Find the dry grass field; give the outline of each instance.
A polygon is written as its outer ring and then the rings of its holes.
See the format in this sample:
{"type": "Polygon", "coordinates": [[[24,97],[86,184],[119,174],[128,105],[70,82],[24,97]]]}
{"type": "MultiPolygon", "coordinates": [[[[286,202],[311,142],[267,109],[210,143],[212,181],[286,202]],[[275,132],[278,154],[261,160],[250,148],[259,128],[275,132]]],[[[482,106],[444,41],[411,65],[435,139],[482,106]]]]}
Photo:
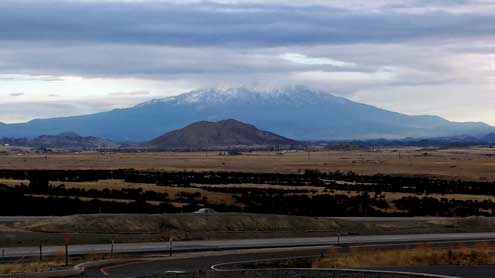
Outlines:
{"type": "MultiPolygon", "coordinates": [[[[227,171],[301,173],[307,169],[318,169],[322,171],[352,171],[364,175],[382,174],[413,175],[442,178],[484,181],[495,181],[495,148],[475,148],[453,149],[385,148],[368,151],[326,151],[278,153],[274,152],[257,152],[231,156],[221,155],[217,152],[201,153],[114,153],[105,155],[93,153],[38,155],[34,154],[20,155],[0,155],[0,169],[134,169],[158,171],[227,171]]],[[[292,185],[251,181],[238,184],[181,183],[175,184],[141,183],[115,179],[76,182],[60,181],[50,181],[51,189],[50,193],[22,191],[25,197],[35,197],[37,201],[51,197],[89,202],[95,199],[105,202],[132,204],[139,199],[139,194],[148,196],[146,202],[155,206],[168,203],[176,210],[166,207],[166,212],[191,212],[200,207],[219,207],[218,211],[257,212],[257,200],[275,210],[265,213],[291,213],[270,206],[270,200],[257,193],[274,192],[284,198],[281,203],[290,196],[294,202],[304,201],[305,194],[314,199],[341,200],[343,210],[352,207],[367,187],[329,187],[316,184],[292,185]],[[253,193],[254,199],[246,199],[247,193],[253,193]],[[103,194],[103,189],[112,190],[117,192],[103,194]],[[355,199],[347,201],[342,195],[355,199]],[[135,190],[142,193],[125,193],[135,190]]],[[[448,194],[442,194],[437,191],[402,191],[401,187],[395,187],[388,190],[370,190],[370,200],[385,201],[386,207],[376,202],[366,207],[381,214],[392,215],[407,214],[413,205],[396,202],[407,197],[426,198],[432,200],[445,200],[440,203],[424,203],[430,209],[418,212],[414,209],[411,215],[450,216],[491,215],[493,208],[489,203],[481,204],[485,199],[495,203],[495,195],[490,195],[481,190],[474,192],[458,191],[448,194]],[[470,209],[473,204],[475,210],[465,210],[470,209]]],[[[421,232],[492,231],[495,224],[491,218],[456,220],[414,223],[401,223],[397,226],[386,223],[366,224],[366,229],[353,226],[348,232],[364,231],[380,234],[392,230],[396,233],[421,232]]],[[[162,237],[162,232],[156,230],[129,235],[126,231],[88,231],[79,235],[80,242],[104,242],[117,238],[123,241],[135,241],[158,240],[162,237]]],[[[0,224],[0,232],[13,237],[0,239],[0,243],[8,245],[20,242],[30,244],[33,238],[48,238],[54,242],[59,240],[60,234],[14,225],[0,224]]],[[[182,238],[189,239],[201,237],[214,238],[219,236],[229,238],[243,237],[244,230],[233,232],[228,229],[211,231],[205,235],[179,224],[176,229],[182,238]]],[[[0,184],[9,189],[30,183],[26,180],[0,179],[0,184]]],[[[251,237],[256,230],[256,235],[262,237],[274,231],[248,229],[251,237]]],[[[351,215],[369,216],[368,210],[354,210],[351,215]]],[[[174,225],[164,220],[166,227],[177,226],[174,219],[174,225]]],[[[77,227],[69,232],[80,233],[82,228],[77,227]]],[[[284,231],[284,235],[295,235],[293,231],[284,231]]],[[[70,213],[93,213],[95,212],[78,211],[70,213]]],[[[110,213],[106,211],[100,209],[100,213],[110,213]]],[[[346,182],[336,180],[338,184],[346,182]]],[[[114,227],[123,226],[115,223],[114,227]]]]}
{"type": "Polygon", "coordinates": [[[383,267],[415,266],[426,265],[486,265],[495,263],[494,251],[493,246],[482,243],[474,246],[460,246],[449,248],[434,247],[427,244],[423,244],[410,249],[399,249],[395,248],[387,249],[351,249],[349,253],[343,254],[334,249],[330,250],[327,257],[318,260],[313,263],[313,268],[350,268],[383,267]]]}
{"type": "Polygon", "coordinates": [[[297,173],[305,169],[319,169],[323,171],[352,171],[362,174],[378,174],[425,175],[446,178],[491,181],[495,181],[495,149],[489,148],[473,148],[425,149],[409,147],[405,148],[387,148],[365,151],[327,151],[278,153],[274,152],[256,152],[233,156],[221,155],[217,152],[201,153],[197,152],[185,153],[118,153],[106,154],[90,153],[39,155],[35,154],[15,155],[0,155],[0,169],[106,169],[127,168],[155,170],[180,171],[184,170],[205,171],[209,170],[216,171],[268,172],[297,173]]]}
{"type": "MultiPolygon", "coordinates": [[[[280,153],[274,152],[256,152],[230,156],[216,152],[200,153],[114,153],[110,154],[84,153],[41,155],[32,154],[22,155],[0,155],[0,169],[116,169],[120,168],[162,171],[180,171],[184,170],[203,171],[228,171],[298,173],[306,169],[318,169],[322,171],[351,171],[361,174],[390,174],[428,176],[441,178],[486,181],[495,181],[495,149],[488,148],[428,149],[405,147],[403,148],[385,148],[372,150],[293,152],[280,153]]],[[[357,196],[361,192],[352,191],[327,190],[323,187],[313,186],[284,186],[273,184],[230,184],[222,185],[192,184],[186,187],[178,186],[161,186],[154,184],[132,183],[121,180],[101,180],[86,182],[61,182],[51,181],[50,185],[56,187],[62,185],[67,189],[75,188],[88,190],[93,189],[102,190],[141,189],[145,192],[168,193],[175,207],[182,207],[187,204],[174,199],[181,193],[193,194],[198,193],[207,198],[209,205],[237,205],[233,193],[221,192],[209,189],[214,188],[262,188],[284,190],[310,190],[307,192],[287,194],[320,195],[340,195],[357,196]]],[[[416,193],[382,192],[383,198],[391,205],[384,212],[390,213],[397,212],[393,201],[406,197],[416,197],[446,198],[451,200],[474,201],[495,200],[495,196],[487,195],[447,194],[431,194],[425,195],[416,193]]],[[[12,186],[30,183],[25,180],[16,180],[0,179],[1,184],[12,186]]],[[[129,202],[134,200],[101,199],[99,200],[129,202]]],[[[91,198],[81,198],[81,200],[88,200],[91,198]]]]}
{"type": "MultiPolygon", "coordinates": [[[[197,188],[174,186],[161,186],[153,184],[139,183],[132,183],[121,180],[101,180],[96,182],[50,182],[50,186],[55,186],[64,185],[68,189],[74,188],[83,189],[112,189],[116,190],[127,189],[141,189],[145,192],[153,192],[166,193],[171,196],[175,196],[181,192],[192,193],[199,193],[203,196],[207,197],[210,202],[214,204],[235,204],[231,194],[219,192],[213,192],[202,189],[199,185],[197,188]]],[[[180,206],[184,204],[176,204],[180,206]]]]}
{"type": "MultiPolygon", "coordinates": [[[[80,182],[65,182],[51,181],[50,185],[56,187],[62,185],[67,189],[75,188],[88,190],[93,189],[99,190],[104,189],[116,190],[129,189],[141,189],[145,192],[153,192],[166,193],[173,197],[178,195],[182,192],[193,194],[198,193],[207,198],[210,204],[218,204],[235,205],[234,193],[218,192],[208,190],[211,188],[229,188],[264,189],[293,190],[310,190],[313,192],[293,193],[287,193],[291,195],[339,195],[356,196],[362,193],[359,191],[327,190],[323,187],[313,186],[285,186],[273,184],[227,184],[221,185],[193,184],[189,187],[175,186],[162,186],[154,184],[138,183],[133,183],[122,180],[98,180],[100,181],[80,182]]],[[[391,212],[397,211],[393,205],[393,201],[406,197],[427,197],[440,199],[445,198],[453,200],[472,201],[479,201],[490,200],[495,203],[495,196],[487,195],[449,194],[424,194],[393,192],[382,192],[383,196],[392,206],[384,211],[391,212]]],[[[29,184],[29,181],[21,180],[0,179],[0,183],[10,186],[17,186],[21,184],[29,184]]],[[[98,199],[104,201],[131,202],[135,200],[99,198],[98,199]]],[[[174,202],[174,206],[181,207],[187,204],[186,203],[174,202]]],[[[94,198],[77,197],[83,200],[90,200],[94,198]]],[[[147,202],[157,204],[158,202],[149,201],[147,202]]],[[[41,197],[44,195],[37,195],[36,196],[41,197]]]]}
{"type": "MultiPolygon", "coordinates": [[[[294,190],[301,189],[314,191],[311,193],[287,193],[290,195],[339,195],[356,196],[362,193],[358,191],[351,191],[335,190],[329,191],[322,187],[312,186],[285,186],[269,184],[236,184],[214,185],[206,185],[202,184],[192,185],[194,187],[168,186],[162,186],[150,184],[129,183],[124,181],[114,180],[110,181],[106,180],[102,180],[95,182],[50,182],[51,185],[55,186],[63,184],[65,188],[94,189],[112,189],[119,190],[123,188],[142,189],[145,191],[167,193],[171,196],[175,196],[181,192],[194,193],[199,193],[208,199],[211,204],[223,204],[232,205],[236,204],[233,193],[228,193],[209,191],[208,188],[244,188],[249,189],[256,188],[267,189],[294,190]]],[[[383,198],[391,203],[396,200],[406,197],[427,197],[440,199],[445,198],[453,200],[472,201],[477,201],[490,200],[495,203],[495,196],[487,195],[448,194],[423,194],[392,192],[382,192],[383,198]]],[[[392,205],[389,211],[392,212],[396,210],[392,205]]],[[[176,205],[185,205],[179,203],[176,205]]]]}

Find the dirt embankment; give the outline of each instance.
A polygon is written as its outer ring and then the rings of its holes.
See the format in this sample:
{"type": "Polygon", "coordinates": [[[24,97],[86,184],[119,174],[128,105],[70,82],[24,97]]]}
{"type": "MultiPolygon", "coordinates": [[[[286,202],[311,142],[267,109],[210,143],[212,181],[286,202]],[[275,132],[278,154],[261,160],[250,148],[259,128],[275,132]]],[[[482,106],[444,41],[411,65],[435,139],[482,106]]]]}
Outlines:
{"type": "Polygon", "coordinates": [[[370,221],[294,216],[255,214],[229,213],[196,214],[121,214],[77,215],[25,221],[14,223],[7,223],[0,225],[0,246],[48,244],[63,244],[65,238],[69,236],[72,244],[119,242],[167,241],[171,235],[176,240],[210,239],[264,238],[273,237],[295,237],[334,236],[338,233],[345,235],[411,234],[426,233],[475,232],[490,232],[495,230],[495,219],[481,217],[459,218],[419,218],[370,221]]]}
{"type": "Polygon", "coordinates": [[[96,215],[78,215],[52,218],[28,222],[22,225],[26,230],[38,232],[57,233],[78,233],[131,234],[168,234],[183,235],[199,233],[228,233],[285,232],[289,233],[320,232],[337,232],[343,229],[348,230],[358,230],[364,225],[350,221],[324,218],[319,218],[292,216],[253,214],[227,213],[199,214],[189,213],[187,214],[154,214],[149,215],[129,214],[122,214],[112,215],[108,214],[96,215]]]}
{"type": "Polygon", "coordinates": [[[253,237],[257,232],[275,236],[281,234],[291,236],[321,234],[332,235],[337,233],[354,235],[402,233],[474,232],[492,231],[495,227],[495,219],[482,217],[454,218],[437,218],[429,219],[415,218],[392,221],[366,221],[311,217],[277,215],[230,213],[224,213],[202,214],[189,213],[185,214],[112,214],[90,215],[78,215],[59,217],[30,221],[16,227],[35,232],[50,233],[132,234],[165,234],[185,239],[202,238],[223,238],[224,234],[234,233],[234,237],[253,237]]]}

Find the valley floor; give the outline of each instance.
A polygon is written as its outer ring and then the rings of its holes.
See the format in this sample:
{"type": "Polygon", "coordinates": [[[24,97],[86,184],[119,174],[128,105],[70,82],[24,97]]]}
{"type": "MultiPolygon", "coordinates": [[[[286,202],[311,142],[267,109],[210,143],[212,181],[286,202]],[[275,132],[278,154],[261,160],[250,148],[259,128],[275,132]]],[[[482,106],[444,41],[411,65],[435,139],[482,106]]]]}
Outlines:
{"type": "Polygon", "coordinates": [[[351,171],[364,175],[381,174],[414,175],[431,176],[443,178],[485,181],[495,181],[495,148],[422,148],[405,147],[401,148],[385,148],[365,150],[297,152],[260,152],[244,153],[240,155],[225,155],[219,152],[133,153],[80,153],[58,154],[37,154],[26,152],[13,153],[0,155],[0,169],[130,169],[172,171],[192,170],[197,171],[222,171],[299,173],[307,169],[318,169],[325,172],[339,170],[344,172],[351,171]]]}

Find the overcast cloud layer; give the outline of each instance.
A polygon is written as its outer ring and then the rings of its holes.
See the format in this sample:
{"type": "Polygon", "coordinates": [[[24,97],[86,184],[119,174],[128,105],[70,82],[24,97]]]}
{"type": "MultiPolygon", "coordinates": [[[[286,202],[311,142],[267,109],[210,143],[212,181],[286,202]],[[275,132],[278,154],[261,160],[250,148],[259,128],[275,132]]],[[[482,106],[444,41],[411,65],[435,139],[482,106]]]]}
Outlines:
{"type": "Polygon", "coordinates": [[[83,114],[129,106],[151,98],[168,96],[203,87],[244,87],[268,88],[299,84],[313,87],[392,110],[412,114],[435,114],[457,121],[482,121],[495,124],[495,28],[495,2],[490,0],[365,0],[329,1],[227,0],[105,1],[75,0],[69,1],[1,0],[0,8],[0,122],[19,122],[35,118],[83,114]]]}

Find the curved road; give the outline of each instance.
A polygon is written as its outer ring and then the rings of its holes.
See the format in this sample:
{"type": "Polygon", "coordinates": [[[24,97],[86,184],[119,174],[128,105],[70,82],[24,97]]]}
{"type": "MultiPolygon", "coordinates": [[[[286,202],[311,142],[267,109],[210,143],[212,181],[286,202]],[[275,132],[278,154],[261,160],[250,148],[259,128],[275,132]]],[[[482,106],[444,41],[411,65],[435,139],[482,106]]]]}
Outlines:
{"type": "MultiPolygon", "coordinates": [[[[252,260],[280,259],[305,256],[319,257],[331,245],[336,244],[337,238],[330,238],[269,239],[229,241],[209,241],[176,243],[176,248],[181,251],[208,249],[224,249],[224,251],[206,251],[175,254],[171,257],[165,255],[151,257],[100,268],[88,268],[83,276],[88,277],[141,277],[160,274],[166,271],[189,270],[209,270],[211,266],[228,262],[252,260]],[[261,247],[266,249],[251,249],[261,247]],[[238,249],[251,248],[244,250],[238,249]]],[[[468,243],[483,241],[495,242],[495,233],[475,233],[469,234],[398,235],[378,236],[350,236],[341,238],[341,244],[347,244],[353,248],[358,248],[362,246],[368,246],[410,245],[416,243],[426,242],[448,246],[463,242],[468,243]]],[[[392,270],[419,272],[470,278],[474,277],[481,278],[495,277],[495,266],[473,266],[469,267],[457,266],[424,266],[426,267],[398,268],[392,270]]]]}
{"type": "MultiPolygon", "coordinates": [[[[279,259],[284,260],[291,257],[318,257],[327,249],[319,247],[313,247],[311,248],[293,248],[293,250],[252,250],[246,253],[241,252],[237,253],[230,253],[214,252],[199,254],[197,256],[173,257],[152,258],[147,260],[130,262],[118,264],[112,266],[88,268],[82,277],[101,278],[107,277],[118,278],[131,278],[146,277],[160,274],[166,271],[195,271],[199,270],[210,271],[212,266],[229,262],[234,262],[256,260],[279,259]]],[[[390,268],[384,268],[384,270],[404,271],[409,272],[424,273],[469,278],[491,278],[495,277],[495,266],[422,266],[420,267],[390,268]]]]}

